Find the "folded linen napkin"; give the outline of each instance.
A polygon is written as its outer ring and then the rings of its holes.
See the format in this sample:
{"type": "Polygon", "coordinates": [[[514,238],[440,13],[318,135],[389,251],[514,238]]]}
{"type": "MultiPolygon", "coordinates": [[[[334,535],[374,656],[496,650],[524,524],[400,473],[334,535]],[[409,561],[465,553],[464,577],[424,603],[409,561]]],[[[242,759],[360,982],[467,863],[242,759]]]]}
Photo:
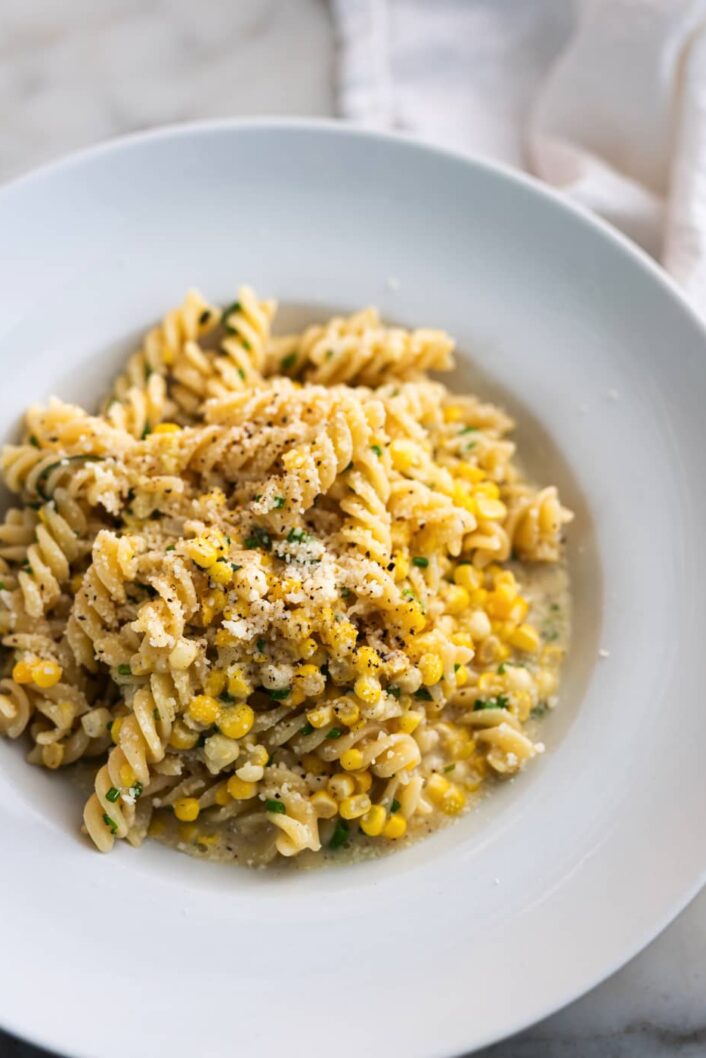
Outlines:
{"type": "Polygon", "coordinates": [[[369,127],[405,130],[428,141],[527,169],[614,224],[661,261],[683,287],[693,304],[706,315],[706,0],[331,0],[339,45],[338,84],[341,115],[369,127]]]}

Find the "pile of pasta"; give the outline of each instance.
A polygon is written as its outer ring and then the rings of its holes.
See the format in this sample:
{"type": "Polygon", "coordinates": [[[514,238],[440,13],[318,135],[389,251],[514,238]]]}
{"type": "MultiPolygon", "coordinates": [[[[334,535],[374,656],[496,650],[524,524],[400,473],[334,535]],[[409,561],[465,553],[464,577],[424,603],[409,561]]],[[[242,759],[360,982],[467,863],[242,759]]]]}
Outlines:
{"type": "Polygon", "coordinates": [[[0,628],[5,658],[0,690],[0,733],[30,737],[29,761],[56,770],[84,758],[94,763],[94,789],[84,809],[84,830],[102,852],[120,838],[138,846],[148,834],[252,864],[350,844],[399,841],[461,811],[488,775],[512,774],[541,750],[523,728],[534,708],[555,694],[558,666],[531,621],[520,575],[524,563],[559,561],[567,512],[552,486],[536,489],[523,482],[512,461],[511,421],[498,407],[453,394],[427,374],[453,367],[453,342],[444,332],[386,327],[372,308],[283,338],[270,335],[276,305],[243,286],[235,303],[220,310],[194,291],[144,338],[97,416],[56,399],[27,411],[22,443],[4,447],[1,464],[6,484],[20,498],[0,527],[0,628]]]}

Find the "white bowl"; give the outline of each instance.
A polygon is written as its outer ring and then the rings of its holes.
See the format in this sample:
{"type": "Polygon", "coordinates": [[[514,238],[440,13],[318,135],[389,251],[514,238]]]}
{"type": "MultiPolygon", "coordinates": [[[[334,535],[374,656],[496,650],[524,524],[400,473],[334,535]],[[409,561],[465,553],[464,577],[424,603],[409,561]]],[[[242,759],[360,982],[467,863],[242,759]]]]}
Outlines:
{"type": "Polygon", "coordinates": [[[457,336],[462,356],[458,381],[507,404],[520,422],[519,438],[532,477],[557,484],[578,515],[570,534],[576,622],[561,707],[545,724],[546,755],[457,824],[403,852],[360,866],[281,875],[206,864],[153,845],[101,857],[78,835],[79,799],[66,780],[28,768],[17,745],[0,744],[0,906],[3,910],[0,1024],[47,1046],[89,1058],[232,1055],[439,1058],[490,1043],[559,1008],[612,972],[650,940],[696,892],[706,872],[706,711],[702,706],[706,503],[702,474],[706,372],[704,329],[660,270],[617,234],[521,176],[398,139],[315,122],[235,122],[176,128],[118,141],[43,170],[0,192],[0,351],[4,372],[0,409],[9,433],[26,405],[54,394],[94,403],[138,334],[194,284],[215,300],[228,301],[241,281],[313,316],[375,303],[392,321],[444,327],[457,336]]]}

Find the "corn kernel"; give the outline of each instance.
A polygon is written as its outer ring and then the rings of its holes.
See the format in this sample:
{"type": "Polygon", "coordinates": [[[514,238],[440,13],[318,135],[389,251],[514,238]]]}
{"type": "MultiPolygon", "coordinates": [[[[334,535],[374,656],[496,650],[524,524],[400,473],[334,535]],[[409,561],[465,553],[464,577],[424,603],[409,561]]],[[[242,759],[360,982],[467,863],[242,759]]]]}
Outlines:
{"type": "Polygon", "coordinates": [[[526,624],[522,624],[508,635],[508,642],[514,647],[525,652],[535,652],[539,649],[540,643],[539,635],[535,628],[526,624]]]}
{"type": "Polygon", "coordinates": [[[446,423],[453,423],[461,421],[463,417],[463,409],[457,405],[446,405],[443,409],[443,418],[446,423]]]}
{"type": "Polygon", "coordinates": [[[352,748],[341,753],[340,762],[341,766],[347,771],[353,771],[358,770],[364,766],[364,758],[362,752],[358,749],[352,748]]]}
{"type": "Polygon", "coordinates": [[[371,807],[371,802],[367,794],[358,794],[343,799],[340,803],[339,808],[339,812],[342,818],[348,820],[356,819],[366,814],[371,807]]]}
{"type": "Polygon", "coordinates": [[[205,682],[205,690],[207,694],[213,697],[217,697],[225,690],[227,679],[226,671],[219,669],[214,669],[208,676],[205,682]]]}
{"type": "Polygon", "coordinates": [[[455,673],[455,678],[456,686],[460,688],[466,685],[469,679],[469,675],[468,670],[465,666],[461,666],[455,673]]]}
{"type": "Polygon", "coordinates": [[[355,659],[355,663],[356,671],[362,675],[370,675],[378,671],[382,664],[381,659],[377,651],[368,646],[360,646],[356,652],[355,659]]]}
{"type": "Polygon", "coordinates": [[[485,472],[479,467],[466,463],[460,463],[455,469],[455,474],[460,478],[473,483],[481,482],[485,476],[485,472]]]}
{"type": "Polygon", "coordinates": [[[384,807],[378,804],[373,804],[362,818],[360,826],[364,833],[371,837],[378,837],[383,831],[387,817],[384,807]]]}
{"type": "Polygon", "coordinates": [[[32,679],[37,686],[43,689],[50,688],[58,683],[63,673],[62,667],[56,662],[52,660],[43,660],[35,663],[32,669],[32,679]]]}
{"type": "Polygon", "coordinates": [[[292,708],[299,705],[304,702],[307,696],[300,686],[295,685],[292,689],[288,697],[284,703],[289,707],[292,708]]]}
{"type": "Polygon", "coordinates": [[[65,751],[64,747],[58,743],[52,743],[42,746],[41,754],[43,766],[53,770],[59,768],[63,762],[65,751]]]}
{"type": "Polygon", "coordinates": [[[428,778],[425,788],[425,792],[435,804],[440,804],[443,797],[450,788],[450,783],[441,774],[435,773],[428,778]]]}
{"type": "Polygon", "coordinates": [[[388,819],[383,828],[383,836],[389,839],[394,840],[403,837],[407,829],[407,821],[398,813],[396,813],[388,819]]]}
{"type": "Polygon", "coordinates": [[[337,719],[341,721],[345,726],[352,727],[360,720],[360,708],[351,698],[343,698],[337,705],[335,709],[337,719]]]}
{"type": "Polygon", "coordinates": [[[171,422],[162,422],[154,426],[151,433],[158,434],[167,434],[179,432],[181,428],[178,424],[171,422]]]}
{"type": "MultiPolygon", "coordinates": [[[[175,749],[184,750],[189,750],[195,746],[199,737],[199,733],[191,730],[181,721],[176,721],[172,729],[169,739],[169,745],[175,749]]],[[[115,722],[111,731],[114,741],[117,741],[115,735],[115,722]]]]}
{"type": "Polygon", "coordinates": [[[228,693],[231,697],[247,699],[253,692],[253,686],[240,669],[236,667],[230,670],[227,681],[228,693]]]}
{"type": "Polygon", "coordinates": [[[507,516],[507,508],[502,501],[495,499],[491,499],[485,496],[478,496],[476,499],[476,507],[479,515],[483,520],[501,521],[507,516]]]}
{"type": "Polygon", "coordinates": [[[417,449],[413,442],[403,439],[396,439],[391,442],[389,449],[393,466],[397,471],[404,472],[412,468],[418,461],[418,454],[417,449]]]}
{"type": "Polygon", "coordinates": [[[201,568],[208,569],[217,562],[219,555],[217,548],[209,541],[204,537],[200,537],[188,542],[186,546],[187,555],[201,568]]]}
{"type": "Polygon", "coordinates": [[[204,694],[193,697],[189,703],[188,708],[189,717],[198,723],[207,726],[214,724],[218,719],[221,709],[219,702],[211,696],[204,694]]]}
{"type": "Polygon", "coordinates": [[[311,658],[316,652],[318,648],[318,645],[314,639],[310,637],[307,637],[299,642],[298,647],[299,654],[301,658],[306,659],[311,658]]]}
{"type": "Polygon", "coordinates": [[[398,718],[397,725],[399,731],[406,734],[412,734],[418,727],[422,719],[422,714],[418,712],[410,710],[398,718]]]}
{"type": "Polygon", "coordinates": [[[12,672],[12,679],[19,684],[28,684],[32,682],[33,676],[33,664],[21,659],[14,666],[12,672]]]}
{"type": "Polygon", "coordinates": [[[486,481],[478,484],[474,490],[474,495],[492,499],[498,499],[500,495],[499,486],[494,482],[490,481],[486,481]]]}
{"type": "Polygon", "coordinates": [[[495,673],[487,672],[481,675],[478,680],[478,686],[480,690],[484,692],[493,689],[499,683],[498,678],[495,673]]]}
{"type": "Polygon", "coordinates": [[[469,563],[464,563],[456,567],[454,571],[454,580],[455,584],[471,592],[481,586],[482,577],[479,571],[469,563]]]}
{"type": "Polygon", "coordinates": [[[234,572],[229,563],[220,557],[214,564],[209,567],[209,579],[214,583],[222,587],[229,585],[233,581],[234,572]]]}
{"type": "Polygon", "coordinates": [[[236,641],[235,638],[231,632],[224,628],[221,628],[217,630],[215,637],[215,644],[219,647],[225,647],[233,645],[236,641]]]}
{"type": "Polygon", "coordinates": [[[373,705],[377,703],[381,697],[382,689],[379,680],[370,676],[359,676],[354,685],[354,691],[357,697],[368,705],[373,705]]]}
{"type": "Polygon", "coordinates": [[[333,818],[338,813],[338,805],[335,799],[327,791],[321,790],[315,793],[311,798],[311,802],[315,810],[317,817],[327,819],[333,818]]]}
{"type": "Polygon", "coordinates": [[[120,785],[123,787],[128,788],[134,785],[136,781],[136,776],[134,770],[127,762],[121,765],[119,771],[120,785]]]}
{"type": "Polygon", "coordinates": [[[309,710],[306,713],[307,721],[316,729],[322,728],[331,723],[333,719],[333,707],[329,704],[325,704],[309,710]]]}
{"type": "Polygon", "coordinates": [[[225,782],[223,785],[219,786],[214,795],[214,799],[215,803],[221,806],[225,806],[230,802],[231,798],[227,788],[227,784],[225,782]]]}
{"type": "Polygon", "coordinates": [[[445,594],[445,608],[448,613],[456,615],[461,613],[469,608],[471,600],[469,593],[465,588],[457,585],[453,585],[448,588],[445,594]]]}
{"type": "Polygon", "coordinates": [[[444,813],[450,815],[455,815],[462,811],[466,804],[466,797],[460,787],[453,783],[441,798],[439,806],[444,813]]]}
{"type": "Polygon", "coordinates": [[[351,775],[344,773],[337,773],[329,778],[327,785],[331,793],[339,800],[352,796],[355,790],[355,782],[351,775]]]}
{"type": "Polygon", "coordinates": [[[226,737],[236,739],[244,737],[252,729],[255,719],[254,710],[247,704],[242,704],[222,711],[217,722],[220,730],[226,737]]]}
{"type": "Polygon", "coordinates": [[[517,589],[508,585],[499,585],[495,590],[488,595],[487,610],[491,616],[504,619],[511,615],[517,595],[517,589]]]}
{"type": "Polygon", "coordinates": [[[240,779],[238,776],[234,775],[228,779],[227,786],[227,792],[234,800],[248,800],[255,796],[257,789],[256,783],[240,779]]]}
{"type": "Polygon", "coordinates": [[[173,805],[174,813],[177,819],[183,822],[193,822],[198,818],[200,811],[199,801],[193,797],[184,797],[176,800],[173,805]]]}
{"type": "Polygon", "coordinates": [[[371,787],[373,780],[371,773],[368,771],[360,771],[354,777],[357,790],[362,793],[368,793],[371,787]]]}
{"type": "Polygon", "coordinates": [[[120,730],[123,724],[123,717],[118,717],[110,724],[110,734],[113,742],[117,745],[119,741],[120,730]]]}
{"type": "Polygon", "coordinates": [[[439,656],[429,653],[424,653],[419,660],[418,667],[422,676],[422,681],[425,686],[432,686],[439,682],[443,674],[443,664],[439,656]]]}
{"type": "Polygon", "coordinates": [[[395,581],[402,581],[408,576],[410,565],[408,557],[402,551],[396,551],[393,557],[394,567],[394,577],[395,581]]]}
{"type": "Polygon", "coordinates": [[[451,640],[454,645],[462,646],[473,650],[473,641],[471,635],[467,632],[456,632],[451,635],[451,640]]]}
{"type": "Polygon", "coordinates": [[[303,664],[298,667],[295,675],[300,678],[304,679],[319,674],[320,670],[318,666],[314,664],[303,664]]]}

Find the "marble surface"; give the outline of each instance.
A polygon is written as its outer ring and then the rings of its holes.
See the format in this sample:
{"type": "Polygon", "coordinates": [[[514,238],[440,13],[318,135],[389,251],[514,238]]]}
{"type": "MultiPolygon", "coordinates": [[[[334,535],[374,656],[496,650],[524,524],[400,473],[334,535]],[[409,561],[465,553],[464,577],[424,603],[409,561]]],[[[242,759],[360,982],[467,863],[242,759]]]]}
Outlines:
{"type": "MultiPolygon", "coordinates": [[[[66,152],[111,136],[167,122],[230,115],[285,114],[330,115],[335,112],[334,81],[335,44],[325,0],[214,0],[204,5],[185,0],[1,0],[0,19],[0,181],[66,152]]],[[[483,1052],[484,1058],[695,1058],[706,1056],[706,889],[666,932],[621,971],[574,1004],[522,1034],[483,1052]]],[[[0,1032],[0,1058],[37,1058],[43,1053],[0,1032]]]]}

